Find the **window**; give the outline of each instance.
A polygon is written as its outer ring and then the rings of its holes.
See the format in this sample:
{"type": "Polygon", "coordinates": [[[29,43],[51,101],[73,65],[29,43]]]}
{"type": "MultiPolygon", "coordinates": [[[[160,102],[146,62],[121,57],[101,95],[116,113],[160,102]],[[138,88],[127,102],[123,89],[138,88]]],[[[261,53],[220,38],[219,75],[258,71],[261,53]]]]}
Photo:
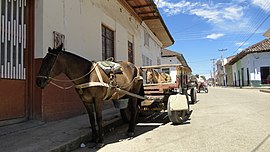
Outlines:
{"type": "Polygon", "coordinates": [[[157,65],[160,65],[161,64],[161,60],[158,56],[157,58],[157,65]]]}
{"type": "Polygon", "coordinates": [[[162,68],[162,72],[165,73],[170,74],[170,69],[168,68],[162,68]]]}
{"type": "Polygon", "coordinates": [[[143,66],[148,66],[152,65],[152,60],[146,56],[144,55],[142,55],[142,59],[143,63],[142,62],[143,66]]]}
{"type": "Polygon", "coordinates": [[[150,38],[149,34],[145,29],[144,31],[144,46],[148,46],[149,48],[149,36],[150,38]]]}
{"type": "Polygon", "coordinates": [[[114,57],[114,32],[108,28],[102,25],[102,59],[105,60],[111,57],[115,58],[114,57]]]}
{"type": "Polygon", "coordinates": [[[133,46],[133,42],[132,44],[129,40],[128,43],[128,61],[132,63],[134,63],[134,55],[133,46]]]}

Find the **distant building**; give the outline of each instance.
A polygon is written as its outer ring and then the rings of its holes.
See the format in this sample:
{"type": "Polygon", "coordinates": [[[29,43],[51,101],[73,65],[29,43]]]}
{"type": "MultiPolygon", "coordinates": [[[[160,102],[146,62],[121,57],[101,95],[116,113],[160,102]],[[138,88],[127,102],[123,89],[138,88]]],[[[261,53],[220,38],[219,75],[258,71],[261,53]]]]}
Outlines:
{"type": "Polygon", "coordinates": [[[269,29],[262,35],[268,38],[270,38],[270,29],[269,29]]]}
{"type": "MultiPolygon", "coordinates": [[[[227,86],[235,86],[233,79],[233,75],[232,66],[233,65],[225,64],[226,78],[227,86]]],[[[231,56],[227,58],[227,63],[228,63],[236,56],[231,56]]]]}
{"type": "Polygon", "coordinates": [[[216,79],[217,85],[224,86],[225,86],[225,84],[226,80],[225,82],[226,77],[225,73],[226,73],[224,68],[226,67],[224,66],[227,62],[227,60],[225,57],[222,62],[222,59],[221,59],[216,62],[217,71],[216,69],[216,79]]]}
{"type": "Polygon", "coordinates": [[[184,70],[179,72],[181,72],[182,73],[177,73],[177,71],[176,67],[170,67],[162,68],[162,72],[164,72],[170,74],[171,78],[172,78],[172,82],[175,82],[176,80],[176,75],[189,75],[191,74],[191,70],[186,61],[183,55],[183,54],[172,51],[167,49],[163,49],[161,53],[161,64],[178,64],[184,66],[182,67],[187,67],[188,71],[184,70]]]}
{"type": "Polygon", "coordinates": [[[253,45],[245,49],[234,57],[227,64],[232,66],[232,71],[233,81],[235,86],[258,86],[265,85],[269,84],[270,74],[270,39],[266,39],[253,45]]]}

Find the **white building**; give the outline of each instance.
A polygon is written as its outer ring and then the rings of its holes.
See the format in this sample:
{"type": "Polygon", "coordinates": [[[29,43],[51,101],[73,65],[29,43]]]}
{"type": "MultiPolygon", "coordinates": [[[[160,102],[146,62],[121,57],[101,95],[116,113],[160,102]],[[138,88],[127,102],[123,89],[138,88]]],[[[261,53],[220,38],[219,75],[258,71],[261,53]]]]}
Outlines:
{"type": "Polygon", "coordinates": [[[226,74],[225,65],[227,63],[227,59],[225,58],[223,59],[219,59],[216,63],[216,72],[215,72],[216,74],[215,78],[216,78],[217,85],[224,86],[225,86],[226,81],[227,81],[226,75],[225,72],[226,74]]]}
{"type": "Polygon", "coordinates": [[[249,47],[244,50],[235,56],[228,64],[233,66],[232,67],[233,81],[235,86],[259,86],[269,84],[270,80],[270,39],[266,39],[249,47]]]}
{"type": "Polygon", "coordinates": [[[65,38],[64,43],[67,50],[91,60],[101,60],[113,56],[117,60],[129,60],[140,66],[144,64],[155,64],[159,61],[158,57],[162,48],[169,46],[173,44],[173,40],[164,23],[154,3],[155,2],[144,0],[140,1],[130,0],[129,1],[123,0],[82,0],[78,1],[72,0],[63,0],[61,1],[49,0],[36,1],[37,10],[36,11],[36,47],[35,58],[43,58],[47,52],[47,48],[54,45],[53,32],[55,31],[63,34],[65,38]]]}
{"type": "MultiPolygon", "coordinates": [[[[183,54],[178,53],[167,49],[163,49],[161,53],[161,64],[177,64],[181,65],[187,69],[190,69],[188,70],[178,71],[181,73],[177,73],[177,71],[176,67],[170,67],[162,68],[162,72],[164,72],[170,74],[173,83],[174,82],[176,81],[176,76],[180,74],[181,75],[186,76],[190,74],[191,74],[191,70],[186,61],[183,55],[183,54]]],[[[188,79],[186,78],[185,78],[186,80],[188,79]]]]}

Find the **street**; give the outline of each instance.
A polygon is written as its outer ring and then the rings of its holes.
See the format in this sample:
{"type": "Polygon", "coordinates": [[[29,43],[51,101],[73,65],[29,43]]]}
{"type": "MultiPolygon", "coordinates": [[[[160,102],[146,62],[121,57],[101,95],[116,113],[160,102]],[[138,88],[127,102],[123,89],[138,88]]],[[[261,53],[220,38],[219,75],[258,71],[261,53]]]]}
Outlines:
{"type": "Polygon", "coordinates": [[[161,151],[172,152],[176,151],[183,152],[198,152],[221,151],[230,152],[234,151],[241,152],[270,152],[270,93],[263,93],[256,89],[221,88],[215,87],[217,88],[209,88],[209,93],[197,93],[199,102],[194,105],[191,105],[193,112],[189,121],[181,125],[173,125],[166,116],[166,113],[156,113],[144,118],[145,119],[140,118],[136,130],[135,138],[130,139],[126,138],[125,133],[128,125],[124,125],[114,129],[113,131],[105,135],[105,146],[100,149],[94,149],[92,143],[87,144],[85,148],[79,148],[73,152],[99,151],[102,152],[114,151],[123,152],[121,151],[143,152],[147,151],[156,152],[161,151]]]}

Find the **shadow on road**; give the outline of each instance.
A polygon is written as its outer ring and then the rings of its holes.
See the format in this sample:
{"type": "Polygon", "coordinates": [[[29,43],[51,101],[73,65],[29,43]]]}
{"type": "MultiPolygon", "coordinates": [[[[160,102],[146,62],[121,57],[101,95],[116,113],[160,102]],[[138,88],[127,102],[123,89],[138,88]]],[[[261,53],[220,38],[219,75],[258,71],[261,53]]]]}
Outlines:
{"type": "MultiPolygon", "coordinates": [[[[137,120],[137,124],[135,129],[135,133],[134,137],[130,138],[129,139],[126,135],[126,132],[128,128],[128,124],[125,124],[120,126],[116,128],[112,128],[111,131],[106,134],[105,133],[104,140],[105,146],[107,145],[114,144],[124,141],[131,140],[143,134],[153,130],[159,127],[168,123],[170,123],[172,124],[170,125],[175,125],[170,122],[170,121],[168,117],[167,112],[146,112],[139,116],[137,120]]],[[[96,151],[99,150],[95,148],[95,144],[93,143],[88,143],[87,146],[87,151],[96,151]]],[[[186,125],[190,124],[190,122],[186,122],[182,124],[179,125],[186,125]]]]}

